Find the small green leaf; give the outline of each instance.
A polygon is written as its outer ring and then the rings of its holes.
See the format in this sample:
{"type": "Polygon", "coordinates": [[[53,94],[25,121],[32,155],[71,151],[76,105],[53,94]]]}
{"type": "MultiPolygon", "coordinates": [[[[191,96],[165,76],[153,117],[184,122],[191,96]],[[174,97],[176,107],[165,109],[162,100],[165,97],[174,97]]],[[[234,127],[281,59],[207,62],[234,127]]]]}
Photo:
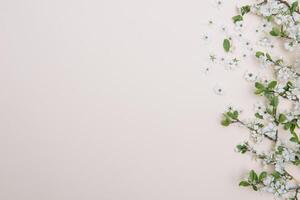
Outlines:
{"type": "Polygon", "coordinates": [[[283,60],[281,59],[279,59],[275,61],[276,65],[280,65],[283,64],[283,60]]]}
{"type": "Polygon", "coordinates": [[[272,115],[273,113],[273,111],[271,109],[267,108],[266,110],[268,114],[272,115]]]}
{"type": "Polygon", "coordinates": [[[290,129],[291,124],[292,123],[288,122],[284,124],[284,129],[286,130],[290,129]]]}
{"type": "Polygon", "coordinates": [[[255,113],[255,117],[259,119],[263,119],[263,115],[262,117],[259,113],[255,113]]]}
{"type": "Polygon", "coordinates": [[[293,85],[289,80],[286,85],[289,87],[293,87],[293,85]]]}
{"type": "Polygon", "coordinates": [[[282,175],[278,172],[276,171],[272,173],[272,175],[276,180],[280,178],[281,176],[282,175]]]}
{"type": "Polygon", "coordinates": [[[256,82],[255,85],[256,88],[260,90],[264,90],[265,88],[265,87],[262,83],[256,82]]]}
{"type": "Polygon", "coordinates": [[[237,16],[233,16],[232,19],[234,23],[235,23],[239,21],[243,21],[243,17],[240,15],[235,15],[237,16]]]}
{"type": "Polygon", "coordinates": [[[296,160],[293,162],[295,165],[299,165],[300,164],[300,160],[296,160]]]}
{"type": "Polygon", "coordinates": [[[278,119],[279,123],[281,123],[285,122],[287,118],[286,117],[285,115],[281,113],[282,114],[280,114],[278,119]]]}
{"type": "Polygon", "coordinates": [[[233,114],[233,116],[234,114],[233,119],[237,119],[239,115],[238,111],[234,111],[233,114]]]}
{"type": "Polygon", "coordinates": [[[299,143],[298,139],[296,137],[292,137],[291,136],[290,141],[295,143],[299,143]]]}
{"type": "Polygon", "coordinates": [[[280,155],[282,155],[283,150],[284,152],[284,147],[282,146],[278,146],[277,150],[280,155]]]}
{"type": "Polygon", "coordinates": [[[259,176],[259,181],[262,182],[267,176],[267,172],[261,172],[259,176]]]}
{"type": "Polygon", "coordinates": [[[251,7],[248,5],[244,6],[241,8],[241,14],[244,15],[249,12],[250,12],[251,7]]]}
{"type": "Polygon", "coordinates": [[[225,126],[229,126],[231,124],[231,120],[227,117],[226,117],[221,121],[221,125],[225,126]]]}
{"type": "Polygon", "coordinates": [[[241,181],[239,184],[239,186],[244,187],[250,186],[250,183],[246,181],[241,181]]]}
{"type": "Polygon", "coordinates": [[[224,39],[223,42],[223,47],[226,52],[229,52],[230,48],[231,44],[230,46],[230,41],[228,39],[224,39]]]}
{"type": "Polygon", "coordinates": [[[255,94],[259,95],[257,94],[260,94],[264,92],[264,90],[256,90],[255,93],[255,94]]]}
{"type": "Polygon", "coordinates": [[[277,81],[272,81],[268,84],[267,88],[268,86],[268,89],[274,89],[276,87],[277,83],[277,81]]]}
{"type": "Polygon", "coordinates": [[[272,61],[272,59],[270,55],[271,54],[266,53],[266,55],[267,59],[272,61]]]}
{"type": "Polygon", "coordinates": [[[252,187],[254,191],[258,191],[258,189],[256,185],[252,185],[252,187]]]}
{"type": "Polygon", "coordinates": [[[248,150],[247,146],[245,145],[237,145],[236,147],[238,151],[239,152],[243,154],[247,152],[248,150]]]}
{"type": "Polygon", "coordinates": [[[257,183],[258,179],[258,177],[255,171],[253,170],[251,170],[249,174],[249,178],[248,176],[249,182],[253,183],[257,183]]]}
{"type": "Polygon", "coordinates": [[[259,51],[257,51],[255,55],[258,59],[260,56],[264,56],[265,54],[263,52],[259,51]]]}
{"type": "Polygon", "coordinates": [[[295,1],[295,3],[294,1],[290,7],[290,12],[292,13],[298,10],[298,1],[295,1]]]}
{"type": "Polygon", "coordinates": [[[292,138],[291,136],[290,141],[297,143],[300,143],[299,138],[296,132],[295,131],[296,126],[293,122],[290,127],[290,131],[292,135],[292,138]]]}
{"type": "Polygon", "coordinates": [[[281,33],[280,29],[276,28],[278,27],[273,27],[271,31],[270,30],[270,35],[275,36],[279,36],[281,33]]]}
{"type": "Polygon", "coordinates": [[[279,103],[279,99],[278,96],[273,96],[270,103],[272,106],[276,108],[277,107],[279,103]]]}
{"type": "Polygon", "coordinates": [[[231,112],[227,112],[226,115],[235,120],[237,119],[239,114],[238,115],[238,111],[235,111],[231,112]]]}
{"type": "Polygon", "coordinates": [[[295,134],[295,130],[296,126],[293,120],[291,123],[290,130],[290,132],[293,134],[295,134]]]}

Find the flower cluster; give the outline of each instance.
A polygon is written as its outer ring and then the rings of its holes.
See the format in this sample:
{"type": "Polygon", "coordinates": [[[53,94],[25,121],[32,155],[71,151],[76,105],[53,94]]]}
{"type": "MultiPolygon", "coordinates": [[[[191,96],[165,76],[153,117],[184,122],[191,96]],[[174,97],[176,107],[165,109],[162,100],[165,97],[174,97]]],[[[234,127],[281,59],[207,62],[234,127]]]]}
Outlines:
{"type": "Polygon", "coordinates": [[[251,11],[256,14],[261,16],[270,21],[272,21],[274,25],[271,30],[270,34],[274,36],[278,36],[282,37],[286,39],[284,46],[288,51],[293,51],[297,45],[300,41],[300,24],[298,23],[300,20],[300,14],[298,10],[298,3],[299,2],[295,1],[290,4],[285,1],[281,0],[268,0],[259,4],[253,5],[251,11]]]}
{"type": "MultiPolygon", "coordinates": [[[[238,7],[238,14],[232,18],[234,25],[234,31],[239,35],[245,26],[244,21],[245,16],[252,13],[261,17],[262,23],[256,31],[264,36],[258,40],[257,46],[246,40],[238,40],[239,44],[246,46],[249,51],[256,58],[262,69],[273,69],[272,78],[268,79],[262,77],[258,74],[248,70],[244,74],[244,78],[250,82],[255,82],[255,88],[254,93],[264,99],[254,105],[254,110],[253,117],[248,119],[241,119],[241,112],[231,107],[224,114],[220,123],[224,126],[229,126],[234,124],[238,124],[249,130],[249,139],[246,141],[236,146],[236,151],[242,154],[248,154],[261,162],[262,168],[261,172],[251,170],[245,178],[238,184],[242,187],[249,187],[256,191],[266,192],[274,194],[276,198],[288,200],[297,200],[300,192],[300,184],[286,168],[287,165],[300,165],[300,138],[296,131],[300,129],[300,86],[299,61],[287,65],[283,58],[274,56],[268,52],[256,51],[257,47],[261,47],[273,49],[276,46],[271,42],[272,38],[279,39],[282,41],[282,46],[289,52],[295,50],[300,42],[300,15],[298,1],[270,0],[265,0],[253,5],[244,5],[238,7]],[[270,149],[263,151],[259,150],[259,145],[265,140],[270,141],[271,145],[270,149]]],[[[226,38],[223,42],[224,51],[228,53],[233,53],[232,44],[232,36],[230,39],[226,38]]]]}

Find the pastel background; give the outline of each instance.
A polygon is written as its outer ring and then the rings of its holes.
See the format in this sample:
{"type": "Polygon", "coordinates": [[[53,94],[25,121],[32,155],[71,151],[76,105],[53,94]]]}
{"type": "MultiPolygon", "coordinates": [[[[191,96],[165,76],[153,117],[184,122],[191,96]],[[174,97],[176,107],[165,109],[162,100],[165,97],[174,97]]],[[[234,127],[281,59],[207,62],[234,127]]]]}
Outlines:
{"type": "Polygon", "coordinates": [[[235,1],[224,0],[225,5],[218,9],[214,0],[154,0],[148,1],[142,0],[0,0],[0,185],[0,199],[7,200],[194,200],[207,199],[211,200],[230,199],[234,200],[271,199],[270,195],[263,195],[238,187],[238,182],[245,172],[255,166],[254,161],[233,151],[235,145],[247,138],[247,131],[240,128],[224,128],[219,125],[220,114],[230,103],[251,110],[250,105],[256,101],[250,84],[244,81],[242,75],[247,66],[230,73],[221,67],[213,66],[210,74],[204,75],[203,71],[210,50],[222,51],[221,40],[223,36],[217,32],[213,33],[214,37],[209,49],[202,44],[201,36],[208,28],[206,24],[209,19],[230,23],[230,18],[234,13],[235,1]],[[218,96],[213,93],[214,84],[219,84],[226,88],[225,96],[218,96]]]}

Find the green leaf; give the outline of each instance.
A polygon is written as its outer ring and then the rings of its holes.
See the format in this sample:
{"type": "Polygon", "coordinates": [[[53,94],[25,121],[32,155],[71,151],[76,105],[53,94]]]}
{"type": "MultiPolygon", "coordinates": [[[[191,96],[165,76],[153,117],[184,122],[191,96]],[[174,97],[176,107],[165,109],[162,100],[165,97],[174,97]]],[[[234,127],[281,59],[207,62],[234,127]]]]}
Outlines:
{"type": "Polygon", "coordinates": [[[284,152],[284,147],[282,146],[278,146],[277,150],[278,152],[278,154],[282,155],[283,150],[284,152]]]}
{"type": "Polygon", "coordinates": [[[245,5],[247,6],[243,6],[241,9],[241,14],[244,15],[247,13],[249,13],[251,8],[249,5],[245,5]]]}
{"type": "Polygon", "coordinates": [[[226,115],[235,120],[237,119],[239,114],[238,111],[234,111],[232,112],[227,112],[226,115]]]}
{"type": "Polygon", "coordinates": [[[260,56],[264,56],[265,54],[263,52],[259,51],[257,51],[255,55],[258,59],[260,56]]]}
{"type": "Polygon", "coordinates": [[[243,154],[247,152],[248,150],[247,146],[245,145],[237,145],[236,147],[239,152],[243,154]]]}
{"type": "Polygon", "coordinates": [[[290,131],[292,135],[292,138],[291,136],[290,141],[297,143],[300,143],[299,138],[296,132],[295,131],[296,126],[293,122],[290,127],[290,131]]]}
{"type": "Polygon", "coordinates": [[[291,136],[290,141],[295,143],[299,143],[299,141],[296,137],[292,137],[291,136]]]}
{"type": "Polygon", "coordinates": [[[279,59],[275,61],[276,65],[280,65],[283,64],[283,59],[279,59]]]}
{"type": "Polygon", "coordinates": [[[272,175],[276,180],[280,178],[281,176],[282,175],[278,172],[276,171],[272,173],[272,175]]]}
{"type": "Polygon", "coordinates": [[[271,109],[267,108],[266,109],[267,113],[271,115],[273,114],[273,111],[271,109]]]}
{"type": "Polygon", "coordinates": [[[279,36],[281,33],[280,29],[276,28],[278,27],[273,27],[271,31],[270,30],[270,35],[275,36],[279,36]]]}
{"type": "Polygon", "coordinates": [[[249,182],[253,183],[257,183],[258,179],[258,177],[255,171],[253,170],[251,170],[249,174],[249,178],[248,176],[249,182]]]}
{"type": "Polygon", "coordinates": [[[256,94],[258,95],[264,92],[264,90],[256,90],[255,93],[256,94]]]}
{"type": "Polygon", "coordinates": [[[268,86],[268,89],[272,89],[271,90],[275,88],[277,84],[277,81],[272,81],[268,84],[267,88],[268,86]]]}
{"type": "Polygon", "coordinates": [[[228,39],[224,39],[223,42],[223,47],[226,52],[229,52],[230,48],[231,44],[230,46],[230,41],[228,39]]]}
{"type": "Polygon", "coordinates": [[[243,21],[243,17],[240,15],[235,15],[237,16],[233,16],[232,19],[234,23],[235,23],[239,21],[243,21]]]}
{"type": "Polygon", "coordinates": [[[293,135],[295,133],[295,129],[296,127],[295,122],[294,124],[292,120],[290,128],[290,131],[293,135]]]}
{"type": "Polygon", "coordinates": [[[259,89],[260,90],[264,90],[265,88],[265,87],[262,83],[256,82],[255,84],[255,88],[259,89]]]}
{"type": "Polygon", "coordinates": [[[290,7],[290,12],[292,13],[298,10],[298,1],[295,1],[295,3],[294,1],[290,7]]]}
{"type": "Polygon", "coordinates": [[[272,61],[272,59],[270,55],[271,54],[266,53],[266,55],[267,59],[272,61]]]}
{"type": "Polygon", "coordinates": [[[254,191],[258,191],[258,189],[256,185],[252,185],[252,187],[254,191]]]}
{"type": "Polygon", "coordinates": [[[280,114],[278,119],[279,123],[281,123],[285,122],[287,118],[286,117],[285,115],[281,113],[282,114],[280,114]]]}
{"type": "Polygon", "coordinates": [[[250,183],[246,181],[241,181],[239,184],[239,186],[244,187],[250,186],[250,183]]]}
{"type": "Polygon", "coordinates": [[[261,183],[264,179],[265,178],[267,177],[267,172],[263,171],[265,172],[261,172],[259,176],[259,180],[261,183]]]}
{"type": "Polygon", "coordinates": [[[262,117],[259,113],[255,113],[255,117],[261,119],[263,119],[263,115],[262,117]]]}
{"type": "Polygon", "coordinates": [[[300,164],[300,160],[296,160],[293,162],[295,165],[299,165],[300,164]]]}
{"type": "Polygon", "coordinates": [[[284,124],[284,129],[286,130],[290,129],[291,124],[292,123],[288,122],[284,124]]]}
{"type": "Polygon", "coordinates": [[[234,111],[233,114],[233,116],[234,114],[233,119],[237,119],[239,114],[238,111],[234,111]]]}
{"type": "Polygon", "coordinates": [[[231,124],[231,120],[227,117],[226,117],[221,121],[221,125],[225,126],[229,126],[231,124]]]}
{"type": "Polygon", "coordinates": [[[279,103],[279,99],[278,96],[273,96],[271,99],[270,105],[271,104],[275,109],[277,107],[279,103]]]}

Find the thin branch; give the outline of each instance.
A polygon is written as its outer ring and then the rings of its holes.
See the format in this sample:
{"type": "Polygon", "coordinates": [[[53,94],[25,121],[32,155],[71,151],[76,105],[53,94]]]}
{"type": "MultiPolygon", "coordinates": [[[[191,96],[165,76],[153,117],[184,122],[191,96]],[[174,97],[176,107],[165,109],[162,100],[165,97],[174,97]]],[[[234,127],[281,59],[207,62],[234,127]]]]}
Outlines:
{"type": "MultiPolygon", "coordinates": [[[[247,128],[251,131],[255,131],[258,135],[259,134],[256,129],[252,129],[254,128],[248,126],[248,125],[241,121],[241,120],[238,119],[234,122],[237,123],[238,123],[247,128]]],[[[278,131],[276,131],[276,135],[275,139],[265,134],[263,134],[263,136],[270,140],[274,142],[277,142],[278,136],[278,131]]]]}

